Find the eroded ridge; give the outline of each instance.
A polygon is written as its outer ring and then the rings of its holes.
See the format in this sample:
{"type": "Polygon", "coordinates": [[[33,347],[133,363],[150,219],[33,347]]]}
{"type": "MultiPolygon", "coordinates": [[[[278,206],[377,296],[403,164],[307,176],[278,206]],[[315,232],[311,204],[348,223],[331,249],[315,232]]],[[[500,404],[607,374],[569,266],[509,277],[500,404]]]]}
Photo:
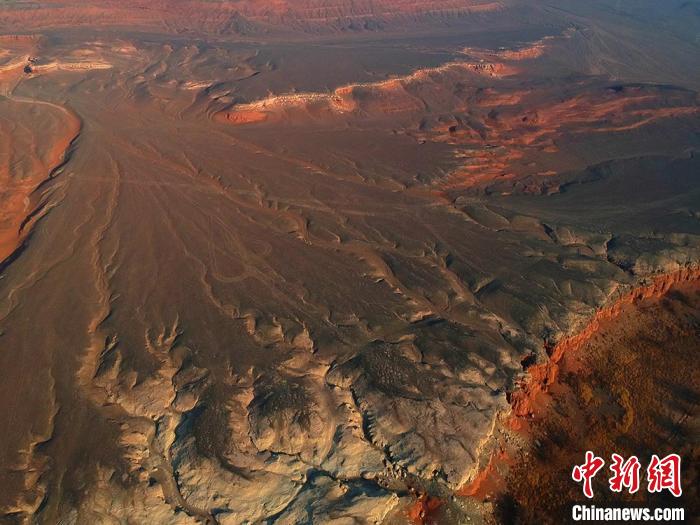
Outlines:
{"type": "Polygon", "coordinates": [[[507,2],[486,0],[439,0],[428,3],[412,0],[389,0],[356,2],[351,5],[344,2],[307,0],[301,1],[277,0],[254,2],[239,0],[228,2],[205,2],[186,0],[147,2],[143,0],[115,1],[64,2],[56,0],[48,0],[41,5],[42,9],[33,9],[32,1],[22,0],[3,9],[2,15],[5,25],[25,30],[39,30],[58,27],[100,27],[104,28],[127,27],[153,31],[184,32],[195,29],[201,32],[219,34],[266,34],[271,30],[285,32],[327,32],[375,30],[389,24],[400,27],[400,23],[410,23],[435,19],[450,19],[500,11],[507,6],[507,2]]]}
{"type": "Polygon", "coordinates": [[[51,208],[50,198],[42,190],[43,185],[58,174],[68,159],[72,145],[80,133],[81,121],[72,111],[52,103],[10,96],[0,102],[0,131],[1,137],[0,168],[0,183],[2,187],[0,198],[0,260],[4,261],[12,256],[21,246],[31,231],[32,226],[51,208]]]}
{"type": "MultiPolygon", "coordinates": [[[[679,450],[693,462],[696,453],[693,446],[683,439],[682,434],[692,427],[697,416],[692,404],[698,383],[685,370],[688,357],[697,351],[692,328],[697,318],[697,303],[700,274],[697,267],[688,267],[674,272],[658,275],[617,296],[577,332],[546,348],[548,357],[541,363],[527,363],[527,376],[510,396],[512,411],[504,418],[489,447],[492,451],[484,460],[484,465],[472,481],[459,490],[459,494],[483,502],[492,501],[489,511],[496,520],[519,519],[535,519],[553,522],[570,513],[570,502],[581,498],[579,490],[565,489],[568,499],[536,496],[530,492],[534,485],[543,483],[549,486],[569,477],[570,465],[583,449],[595,448],[599,454],[635,454],[642,447],[660,451],[679,450]],[[652,356],[664,361],[664,367],[650,372],[639,370],[641,356],[652,356]],[[657,395],[667,382],[682,393],[682,400],[674,401],[657,395]],[[541,453],[547,447],[556,449],[564,456],[553,463],[541,453]],[[539,502],[547,505],[553,510],[544,517],[538,507],[539,502]],[[642,404],[639,400],[648,396],[654,398],[642,404]],[[640,342],[639,333],[648,334],[640,342]]],[[[433,501],[430,511],[434,517],[439,514],[445,502],[433,501]]],[[[639,502],[639,495],[622,495],[625,501],[639,502]]],[[[684,475],[684,481],[693,484],[694,472],[684,475]]],[[[612,497],[603,491],[599,496],[604,501],[612,497]]],[[[694,505],[691,495],[685,502],[694,505]]]]}

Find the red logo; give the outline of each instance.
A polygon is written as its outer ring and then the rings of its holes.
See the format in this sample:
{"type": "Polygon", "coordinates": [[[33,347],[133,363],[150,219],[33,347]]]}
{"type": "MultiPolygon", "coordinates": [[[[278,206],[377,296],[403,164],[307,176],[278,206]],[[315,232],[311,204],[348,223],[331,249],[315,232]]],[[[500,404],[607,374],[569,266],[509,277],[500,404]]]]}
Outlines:
{"type": "Polygon", "coordinates": [[[639,475],[641,465],[636,456],[632,456],[625,461],[624,458],[617,454],[612,454],[613,463],[609,467],[613,474],[609,479],[610,490],[614,492],[622,492],[623,487],[627,488],[630,494],[636,493],[639,489],[640,482],[639,475]]]}
{"type": "MultiPolygon", "coordinates": [[[[671,454],[661,459],[655,453],[651,459],[647,469],[648,492],[652,493],[667,490],[676,497],[680,497],[682,493],[681,482],[681,457],[677,454],[671,454]]],[[[612,462],[609,468],[613,473],[608,480],[610,491],[620,493],[626,488],[630,494],[636,493],[640,487],[640,476],[641,464],[636,456],[632,456],[626,460],[620,455],[612,453],[612,462]]],[[[578,483],[583,483],[583,494],[588,498],[593,498],[592,480],[605,464],[604,460],[596,455],[591,451],[586,451],[584,464],[574,466],[572,472],[572,479],[578,483]]]]}
{"type": "Polygon", "coordinates": [[[579,482],[583,481],[583,493],[588,498],[593,498],[592,480],[600,469],[604,466],[605,462],[602,458],[596,457],[593,452],[587,450],[584,464],[575,466],[572,472],[572,477],[574,481],[579,482]]]}
{"type": "Polygon", "coordinates": [[[666,488],[676,497],[680,497],[682,493],[680,472],[681,462],[680,456],[676,454],[670,454],[661,460],[654,454],[647,469],[648,489],[649,492],[660,492],[666,488]]]}

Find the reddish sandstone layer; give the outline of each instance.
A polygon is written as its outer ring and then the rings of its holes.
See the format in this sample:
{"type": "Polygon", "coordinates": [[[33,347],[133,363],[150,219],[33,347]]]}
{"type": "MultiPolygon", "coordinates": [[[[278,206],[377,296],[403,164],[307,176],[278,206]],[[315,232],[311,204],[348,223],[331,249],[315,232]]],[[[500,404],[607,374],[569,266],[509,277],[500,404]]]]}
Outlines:
{"type": "Polygon", "coordinates": [[[504,48],[496,50],[492,50],[472,47],[467,47],[462,50],[464,54],[481,59],[485,61],[517,61],[532,60],[541,57],[558,40],[570,38],[574,32],[573,30],[567,30],[563,34],[555,36],[548,36],[523,46],[512,48],[504,48]]]}
{"type": "MultiPolygon", "coordinates": [[[[550,357],[547,362],[528,367],[528,377],[518,385],[518,389],[511,394],[510,401],[513,410],[505,423],[507,430],[530,438],[532,417],[537,414],[539,420],[546,420],[551,402],[550,389],[560,381],[560,366],[565,357],[577,355],[581,349],[606,327],[632,306],[644,301],[659,299],[676,286],[696,286],[700,279],[700,267],[684,269],[652,278],[648,284],[639,286],[627,292],[610,305],[599,310],[580,332],[562,340],[548,350],[550,357]]],[[[475,498],[481,501],[493,498],[505,489],[508,472],[516,463],[516,457],[521,451],[511,442],[499,442],[495,444],[488,462],[472,481],[458,491],[458,495],[475,498]]]]}
{"type": "MultiPolygon", "coordinates": [[[[590,322],[578,333],[562,340],[552,348],[549,361],[530,367],[528,377],[511,396],[512,411],[505,424],[509,431],[527,435],[529,428],[529,419],[536,410],[541,416],[546,417],[545,409],[549,401],[547,397],[549,389],[558,379],[559,365],[566,355],[575,354],[601,330],[601,325],[614,320],[629,307],[642,301],[661,298],[674,286],[700,282],[700,268],[686,268],[675,272],[652,278],[650,283],[635,288],[626,293],[612,304],[599,310],[590,322]]],[[[516,455],[520,452],[512,442],[500,442],[496,443],[487,463],[477,474],[472,481],[456,492],[458,496],[472,498],[481,501],[488,501],[503,492],[507,483],[508,473],[517,463],[516,455]]],[[[439,523],[438,515],[440,510],[445,504],[444,500],[423,494],[405,511],[412,522],[421,525],[439,523]]]]}
{"type": "Polygon", "coordinates": [[[487,465],[479,472],[472,481],[460,489],[457,493],[460,496],[474,498],[478,500],[484,500],[490,495],[500,490],[504,482],[503,469],[512,463],[512,459],[505,449],[499,448],[490,456],[487,465]]]}
{"type": "Polygon", "coordinates": [[[552,524],[564,522],[570,515],[572,503],[585,501],[580,485],[571,481],[571,467],[580,463],[586,450],[591,450],[607,461],[614,452],[624,457],[637,456],[645,467],[652,453],[662,457],[670,453],[679,454],[683,459],[682,477],[683,495],[678,499],[667,493],[650,494],[644,487],[635,494],[615,493],[608,490],[608,476],[603,472],[593,480],[596,506],[684,507],[687,515],[699,516],[698,480],[700,459],[700,448],[694,438],[698,423],[698,396],[700,389],[698,370],[700,307],[700,280],[678,282],[659,298],[657,294],[670,282],[659,281],[654,290],[649,287],[635,307],[624,306],[617,317],[601,321],[599,329],[593,336],[564,351],[555,383],[551,384],[546,406],[534,407],[534,417],[528,418],[528,447],[515,453],[498,491],[491,492],[495,522],[552,524]]]}
{"type": "MultiPolygon", "coordinates": [[[[343,86],[330,93],[303,93],[273,96],[246,104],[236,104],[216,114],[214,119],[236,125],[284,122],[293,124],[313,120],[325,122],[342,117],[369,119],[404,114],[416,119],[418,129],[412,133],[419,141],[445,143],[455,146],[456,168],[434,188],[438,193],[484,188],[496,181],[523,179],[533,177],[542,180],[566,171],[587,167],[586,161],[576,166],[577,157],[561,145],[561,139],[572,141],[571,136],[629,132],[663,120],[696,118],[700,111],[697,94],[679,89],[642,85],[605,87],[593,86],[573,94],[563,94],[551,87],[535,89],[514,89],[497,82],[492,88],[466,90],[458,87],[474,75],[496,79],[516,75],[525,71],[519,61],[538,57],[558,38],[567,38],[565,35],[541,40],[521,49],[482,52],[482,61],[454,61],[439,67],[419,69],[410,74],[384,81],[343,86]]],[[[535,191],[542,191],[536,182],[535,191]]]]}
{"type": "MultiPolygon", "coordinates": [[[[485,90],[470,104],[468,117],[457,113],[442,119],[442,125],[434,127],[421,135],[424,140],[447,143],[466,147],[459,154],[460,166],[441,185],[443,190],[465,189],[483,185],[497,179],[513,179],[527,173],[534,175],[555,175],[556,169],[534,169],[529,166],[535,158],[539,164],[558,166],[557,157],[560,152],[556,140],[564,134],[585,134],[618,133],[637,129],[663,119],[700,115],[700,109],[696,94],[682,91],[672,92],[650,86],[639,86],[584,93],[551,103],[551,98],[543,98],[544,93],[533,91],[506,92],[496,89],[485,90]]],[[[568,169],[574,167],[565,163],[568,169]]]]}
{"type": "Polygon", "coordinates": [[[450,83],[444,78],[453,75],[475,75],[498,78],[513,75],[519,71],[514,67],[500,62],[480,62],[456,61],[447,63],[439,67],[419,69],[407,75],[377,82],[352,84],[339,87],[331,93],[305,93],[278,95],[246,104],[238,104],[216,114],[214,119],[238,125],[263,122],[271,120],[276,121],[286,118],[292,122],[309,117],[332,118],[339,115],[355,112],[369,119],[399,113],[421,112],[426,105],[416,93],[425,85],[433,83],[450,83]]]}
{"type": "Polygon", "coordinates": [[[415,502],[407,509],[407,516],[411,522],[417,525],[426,525],[434,521],[433,516],[438,509],[445,503],[440,499],[423,494],[417,498],[415,502]]]}
{"type": "Polygon", "coordinates": [[[41,197],[34,192],[64,160],[65,154],[71,143],[80,131],[80,120],[68,110],[45,102],[20,99],[7,99],[0,104],[0,262],[10,256],[21,244],[28,234],[31,223],[39,217],[42,211],[41,197]],[[34,122],[37,126],[18,126],[17,122],[34,122]]]}
{"type": "Polygon", "coordinates": [[[543,401],[542,396],[557,379],[559,370],[559,364],[565,354],[576,352],[599,331],[602,323],[617,318],[625,307],[652,298],[659,298],[675,285],[700,279],[700,268],[686,268],[676,272],[654,277],[649,284],[635,288],[622,296],[611,305],[598,311],[591,321],[580,331],[575,335],[565,338],[548,351],[550,357],[547,362],[535,365],[528,369],[528,377],[512,395],[510,400],[514,417],[519,418],[527,417],[533,413],[533,407],[543,401]]]}
{"type": "Polygon", "coordinates": [[[329,0],[265,0],[261,1],[241,0],[226,2],[212,2],[192,0],[96,0],[78,1],[46,0],[39,9],[22,9],[23,1],[0,7],[0,27],[26,31],[62,27],[104,27],[127,26],[138,28],[171,31],[194,30],[209,32],[236,31],[236,25],[251,23],[266,26],[326,26],[344,19],[357,21],[390,19],[440,15],[447,16],[458,16],[501,9],[504,3],[487,0],[436,0],[429,2],[410,0],[389,0],[349,2],[337,2],[329,0]]]}

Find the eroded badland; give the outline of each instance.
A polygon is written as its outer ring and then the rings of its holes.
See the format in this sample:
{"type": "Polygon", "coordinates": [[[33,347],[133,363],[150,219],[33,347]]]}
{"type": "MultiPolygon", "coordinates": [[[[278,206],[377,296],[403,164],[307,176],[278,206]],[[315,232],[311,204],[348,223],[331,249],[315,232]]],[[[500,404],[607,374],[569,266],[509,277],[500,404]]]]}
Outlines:
{"type": "MultiPolygon", "coordinates": [[[[652,299],[697,280],[700,261],[700,43],[698,2],[412,0],[350,1],[43,1],[2,2],[0,11],[0,520],[9,523],[459,523],[501,519],[495,500],[476,488],[502,439],[527,449],[527,437],[506,432],[540,413],[531,392],[547,393],[565,346],[582,351],[603,317],[613,323],[621,304],[652,299]]],[[[691,303],[680,301],[663,321],[689,338],[691,303]]],[[[525,476],[509,481],[511,497],[526,506],[532,481],[525,476]]],[[[629,313],[641,338],[654,316],[629,313]]],[[[664,388],[666,375],[652,374],[645,388],[664,388]]],[[[697,401],[682,423],[697,422],[697,401]]]]}

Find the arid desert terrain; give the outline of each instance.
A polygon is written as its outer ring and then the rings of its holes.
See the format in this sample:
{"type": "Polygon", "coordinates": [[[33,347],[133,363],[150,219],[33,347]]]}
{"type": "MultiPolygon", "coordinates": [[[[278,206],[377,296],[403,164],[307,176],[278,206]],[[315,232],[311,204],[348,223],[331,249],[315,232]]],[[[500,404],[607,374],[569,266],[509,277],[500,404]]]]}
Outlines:
{"type": "Polygon", "coordinates": [[[685,493],[675,504],[698,516],[700,363],[700,3],[693,0],[16,0],[0,2],[0,524],[457,524],[564,523],[581,492],[569,475],[585,451],[683,454],[685,493]]]}

